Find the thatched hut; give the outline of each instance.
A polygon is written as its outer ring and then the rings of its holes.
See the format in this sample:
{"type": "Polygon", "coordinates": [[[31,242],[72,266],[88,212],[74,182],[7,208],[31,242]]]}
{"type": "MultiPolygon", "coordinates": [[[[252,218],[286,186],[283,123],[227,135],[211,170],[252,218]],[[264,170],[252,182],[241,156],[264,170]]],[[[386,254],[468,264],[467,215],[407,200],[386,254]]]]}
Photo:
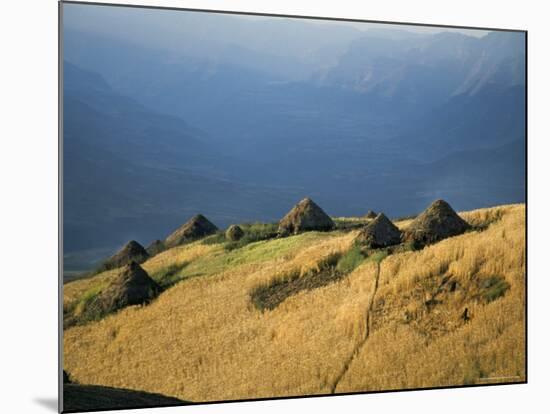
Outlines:
{"type": "Polygon", "coordinates": [[[470,225],[460,217],[446,201],[442,200],[436,200],[408,226],[404,233],[403,238],[406,241],[412,241],[423,245],[433,243],[449,237],[455,236],[463,233],[470,228],[470,225]]]}
{"type": "Polygon", "coordinates": [[[173,247],[178,245],[196,240],[215,233],[219,229],[204,216],[200,214],[194,216],[171,234],[165,239],[164,243],[165,247],[173,247]]]}
{"type": "Polygon", "coordinates": [[[295,234],[306,231],[325,231],[332,230],[335,226],[333,220],[314,202],[309,198],[304,198],[289,211],[279,222],[278,233],[281,235],[295,234]]]}
{"type": "Polygon", "coordinates": [[[401,242],[401,232],[382,212],[376,216],[376,218],[364,227],[357,236],[356,241],[359,244],[371,248],[379,248],[386,247],[398,244],[401,242]]]}

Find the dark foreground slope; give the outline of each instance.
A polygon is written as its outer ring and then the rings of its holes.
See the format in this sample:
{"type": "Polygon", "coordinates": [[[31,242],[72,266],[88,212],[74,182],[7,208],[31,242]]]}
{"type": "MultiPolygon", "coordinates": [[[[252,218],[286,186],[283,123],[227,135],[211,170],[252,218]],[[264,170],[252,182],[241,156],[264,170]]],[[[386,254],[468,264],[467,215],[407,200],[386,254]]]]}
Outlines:
{"type": "Polygon", "coordinates": [[[168,397],[163,395],[123,389],[91,385],[68,384],[64,384],[63,389],[63,412],[69,412],[88,411],[93,410],[141,408],[159,406],[170,406],[187,404],[187,402],[176,398],[168,397]]]}

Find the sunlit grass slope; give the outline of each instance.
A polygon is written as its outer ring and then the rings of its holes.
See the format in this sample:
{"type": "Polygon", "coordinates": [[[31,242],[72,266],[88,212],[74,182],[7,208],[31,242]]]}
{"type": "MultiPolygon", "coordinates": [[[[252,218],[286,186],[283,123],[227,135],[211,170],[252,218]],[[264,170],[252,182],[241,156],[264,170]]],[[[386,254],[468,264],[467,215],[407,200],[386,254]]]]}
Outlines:
{"type": "MultiPolygon", "coordinates": [[[[78,382],[154,392],[192,401],[218,400],[482,383],[519,381],[524,379],[525,227],[525,209],[523,205],[510,205],[460,214],[469,222],[484,229],[444,240],[421,250],[377,256],[378,260],[365,260],[348,275],[336,282],[313,290],[304,290],[288,298],[273,310],[260,311],[253,305],[250,295],[253,290],[293,272],[308,274],[330,255],[349,251],[357,231],[312,232],[286,238],[266,240],[228,251],[220,244],[203,244],[199,242],[169,250],[147,261],[143,266],[153,277],[164,277],[167,267],[172,270],[175,283],[149,305],[127,308],[102,320],[65,330],[64,345],[65,368],[78,382]]],[[[73,282],[65,285],[65,306],[73,304],[102,287],[114,273],[107,272],[90,279],[73,282]]]]}

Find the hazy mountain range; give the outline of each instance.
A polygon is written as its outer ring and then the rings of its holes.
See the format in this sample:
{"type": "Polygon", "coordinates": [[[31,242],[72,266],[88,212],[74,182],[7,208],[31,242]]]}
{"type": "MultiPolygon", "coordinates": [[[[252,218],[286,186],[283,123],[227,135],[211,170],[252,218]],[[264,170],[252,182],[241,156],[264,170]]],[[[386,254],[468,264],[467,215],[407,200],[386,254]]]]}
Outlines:
{"type": "MultiPolygon", "coordinates": [[[[64,236],[66,253],[114,248],[132,237],[145,244],[165,235],[199,211],[221,227],[234,222],[278,220],[297,200],[309,195],[331,215],[360,215],[371,209],[395,216],[416,213],[437,197],[445,198],[460,210],[525,200],[525,65],[524,34],[497,31],[477,38],[460,32],[415,33],[394,29],[363,30],[336,24],[326,25],[292,19],[255,19],[211,14],[136,12],[126,19],[100,8],[74,5],[74,14],[66,13],[64,27],[64,236]]],[[[73,267],[87,267],[84,262],[74,259],[73,267]]]]}

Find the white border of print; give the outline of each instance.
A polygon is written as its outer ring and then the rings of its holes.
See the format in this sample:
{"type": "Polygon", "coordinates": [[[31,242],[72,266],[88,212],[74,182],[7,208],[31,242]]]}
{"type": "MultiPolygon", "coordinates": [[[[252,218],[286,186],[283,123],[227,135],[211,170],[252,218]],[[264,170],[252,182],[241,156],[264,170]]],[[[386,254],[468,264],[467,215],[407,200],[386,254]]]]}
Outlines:
{"type": "MultiPolygon", "coordinates": [[[[55,412],[57,393],[57,172],[57,29],[58,9],[56,0],[12,1],[2,4],[0,35],[2,42],[1,110],[0,175],[2,180],[1,237],[3,296],[0,305],[3,326],[1,342],[3,398],[1,404],[3,412],[55,412]]],[[[249,413],[310,412],[389,412],[400,411],[430,413],[456,413],[542,411],[539,407],[548,406],[547,393],[550,348],[546,305],[550,289],[550,282],[545,255],[550,222],[548,218],[550,192],[547,183],[550,133],[547,120],[548,78],[550,59],[547,49],[550,32],[543,2],[525,2],[501,0],[472,1],[402,0],[367,2],[348,0],[325,2],[310,0],[247,0],[127,1],[121,0],[117,3],[208,9],[228,9],[236,11],[450,25],[525,29],[529,31],[529,120],[529,368],[528,385],[521,385],[362,395],[193,406],[158,409],[161,413],[249,413]]],[[[144,413],[143,409],[124,412],[144,413]]]]}

